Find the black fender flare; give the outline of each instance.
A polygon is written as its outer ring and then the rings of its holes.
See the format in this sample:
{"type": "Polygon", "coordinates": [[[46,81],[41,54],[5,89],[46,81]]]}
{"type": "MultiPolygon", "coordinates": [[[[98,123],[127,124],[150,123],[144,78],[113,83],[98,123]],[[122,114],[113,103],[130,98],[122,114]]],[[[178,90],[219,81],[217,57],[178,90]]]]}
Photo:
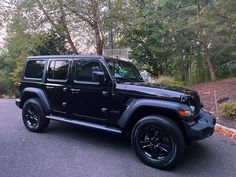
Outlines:
{"type": "Polygon", "coordinates": [[[118,126],[122,128],[125,128],[133,114],[137,110],[140,108],[145,107],[157,108],[162,109],[173,111],[177,113],[178,110],[188,110],[190,109],[188,105],[181,103],[173,101],[162,100],[146,99],[133,99],[128,105],[126,109],[121,116],[118,122],[118,126]]]}
{"type": "Polygon", "coordinates": [[[49,103],[49,99],[48,98],[44,92],[44,91],[38,88],[30,87],[25,88],[22,92],[21,97],[21,102],[20,107],[22,108],[24,103],[29,97],[26,95],[30,93],[31,94],[35,94],[42,104],[43,107],[46,112],[46,113],[50,113],[51,111],[51,107],[49,103]]]}

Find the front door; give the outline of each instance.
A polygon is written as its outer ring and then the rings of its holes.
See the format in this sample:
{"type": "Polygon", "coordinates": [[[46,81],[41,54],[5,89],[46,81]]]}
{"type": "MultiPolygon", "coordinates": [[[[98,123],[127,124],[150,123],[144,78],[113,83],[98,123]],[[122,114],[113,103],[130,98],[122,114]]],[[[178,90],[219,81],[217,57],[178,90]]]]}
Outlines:
{"type": "Polygon", "coordinates": [[[111,100],[111,89],[112,87],[107,80],[101,83],[93,81],[93,72],[104,72],[102,65],[99,60],[85,59],[73,60],[73,66],[74,76],[70,90],[71,90],[71,98],[72,102],[71,105],[72,109],[72,113],[79,118],[91,119],[98,120],[108,120],[108,112],[109,100],[111,100]]]}

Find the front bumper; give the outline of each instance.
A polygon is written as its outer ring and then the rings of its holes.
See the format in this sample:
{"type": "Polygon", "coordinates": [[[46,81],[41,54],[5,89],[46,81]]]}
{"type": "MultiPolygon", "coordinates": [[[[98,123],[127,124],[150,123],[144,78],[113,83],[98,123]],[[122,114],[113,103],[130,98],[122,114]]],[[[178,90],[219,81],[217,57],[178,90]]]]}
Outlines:
{"type": "Polygon", "coordinates": [[[216,122],[216,120],[210,113],[203,110],[200,110],[199,118],[197,122],[193,123],[185,123],[186,131],[187,131],[187,135],[190,140],[197,140],[206,138],[210,136],[214,133],[214,129],[216,122]]]}

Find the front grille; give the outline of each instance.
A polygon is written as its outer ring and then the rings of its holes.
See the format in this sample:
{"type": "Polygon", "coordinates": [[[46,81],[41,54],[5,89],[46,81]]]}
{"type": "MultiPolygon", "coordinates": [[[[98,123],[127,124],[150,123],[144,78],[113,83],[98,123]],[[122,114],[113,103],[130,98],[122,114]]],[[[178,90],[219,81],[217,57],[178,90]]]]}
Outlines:
{"type": "Polygon", "coordinates": [[[196,117],[199,113],[201,108],[201,104],[199,95],[196,94],[196,95],[191,96],[190,101],[190,105],[195,106],[195,115],[196,117]]]}

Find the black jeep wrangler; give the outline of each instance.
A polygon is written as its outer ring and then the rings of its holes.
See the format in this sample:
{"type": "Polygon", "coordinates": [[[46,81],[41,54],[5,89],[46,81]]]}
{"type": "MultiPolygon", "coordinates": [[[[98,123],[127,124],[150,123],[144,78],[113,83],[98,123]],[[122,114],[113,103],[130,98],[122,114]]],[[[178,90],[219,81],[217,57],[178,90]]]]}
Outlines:
{"type": "Polygon", "coordinates": [[[177,164],[183,155],[186,142],[203,139],[212,135],[214,131],[215,119],[211,114],[204,111],[197,92],[183,88],[150,83],[145,83],[135,66],[129,62],[102,56],[90,55],[64,55],[59,56],[39,56],[27,57],[22,76],[22,80],[19,86],[20,93],[20,99],[16,99],[17,106],[22,109],[23,122],[27,129],[33,132],[40,132],[48,127],[50,120],[60,121],[97,129],[118,134],[124,134],[130,136],[133,148],[138,157],[146,164],[156,168],[165,169],[171,168],[177,164]]]}

